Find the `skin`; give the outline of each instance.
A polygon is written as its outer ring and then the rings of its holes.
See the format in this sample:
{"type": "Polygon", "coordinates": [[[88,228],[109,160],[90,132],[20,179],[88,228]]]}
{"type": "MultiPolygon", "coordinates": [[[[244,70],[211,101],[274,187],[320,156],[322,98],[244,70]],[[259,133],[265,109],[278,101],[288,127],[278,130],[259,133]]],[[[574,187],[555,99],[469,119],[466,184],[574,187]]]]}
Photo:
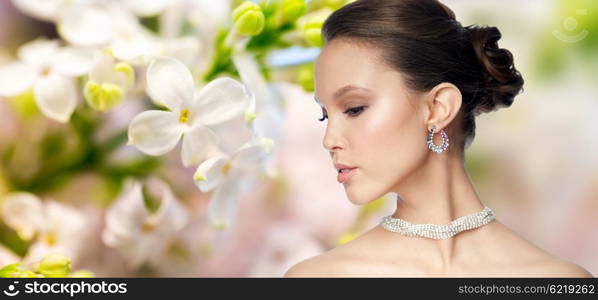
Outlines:
{"type": "MultiPolygon", "coordinates": [[[[378,48],[339,38],[328,43],[323,49],[315,65],[315,98],[328,120],[322,146],[331,154],[332,162],[357,167],[351,179],[343,184],[348,200],[357,205],[364,205],[390,192],[398,193],[397,208],[393,216],[415,223],[445,224],[459,217],[481,211],[484,207],[465,168],[463,150],[459,146],[463,139],[458,131],[460,119],[461,95],[457,87],[449,83],[442,83],[425,92],[412,91],[406,86],[403,74],[383,63],[378,48]],[[432,126],[446,131],[449,137],[449,149],[441,153],[430,151],[426,144],[427,135],[432,126]],[[346,85],[361,86],[371,91],[353,90],[335,99],[335,92],[346,85]]],[[[387,231],[378,225],[350,242],[315,257],[302,261],[288,270],[284,277],[459,277],[463,276],[486,277],[593,277],[585,269],[557,258],[537,247],[496,220],[477,229],[465,231],[445,240],[410,237],[387,231]]],[[[441,135],[435,134],[434,144],[441,145],[441,135]]]]}

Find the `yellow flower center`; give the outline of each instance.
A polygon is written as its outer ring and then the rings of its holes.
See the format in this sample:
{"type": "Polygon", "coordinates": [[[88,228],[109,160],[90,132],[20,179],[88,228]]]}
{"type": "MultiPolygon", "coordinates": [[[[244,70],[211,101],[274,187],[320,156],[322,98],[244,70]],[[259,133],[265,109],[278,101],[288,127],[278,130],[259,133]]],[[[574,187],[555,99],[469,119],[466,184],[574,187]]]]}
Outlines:
{"type": "Polygon", "coordinates": [[[221,170],[222,174],[225,175],[228,173],[231,167],[232,166],[228,163],[224,165],[221,170]]]}
{"type": "Polygon", "coordinates": [[[48,76],[50,72],[50,68],[46,66],[45,66],[41,68],[40,73],[43,76],[48,76]]]}
{"type": "Polygon", "coordinates": [[[131,40],[131,36],[128,32],[124,31],[122,31],[118,33],[118,36],[124,40],[126,41],[131,40]]]}
{"type": "Polygon", "coordinates": [[[53,246],[57,244],[58,240],[58,238],[56,234],[51,232],[45,235],[45,241],[49,246],[53,246]]]}
{"type": "Polygon", "coordinates": [[[147,222],[145,222],[142,227],[142,231],[145,233],[149,233],[151,232],[155,229],[155,225],[151,223],[147,222]]]}
{"type": "Polygon", "coordinates": [[[183,109],[180,113],[179,121],[182,123],[187,123],[189,122],[190,114],[191,114],[189,110],[187,109],[183,109]]]}

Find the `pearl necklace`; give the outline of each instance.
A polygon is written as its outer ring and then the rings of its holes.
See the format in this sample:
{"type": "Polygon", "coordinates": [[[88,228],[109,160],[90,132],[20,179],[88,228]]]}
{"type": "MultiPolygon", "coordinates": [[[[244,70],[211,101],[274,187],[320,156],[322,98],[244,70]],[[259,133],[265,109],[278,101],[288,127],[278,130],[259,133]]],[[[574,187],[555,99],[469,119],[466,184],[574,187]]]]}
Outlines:
{"type": "Polygon", "coordinates": [[[494,220],[495,219],[493,211],[489,207],[485,207],[482,211],[461,217],[449,223],[440,225],[434,224],[414,224],[399,218],[392,218],[392,215],[384,216],[380,222],[380,225],[387,230],[394,232],[400,233],[407,236],[411,236],[424,237],[434,239],[447,239],[463,231],[480,227],[494,220]]]}

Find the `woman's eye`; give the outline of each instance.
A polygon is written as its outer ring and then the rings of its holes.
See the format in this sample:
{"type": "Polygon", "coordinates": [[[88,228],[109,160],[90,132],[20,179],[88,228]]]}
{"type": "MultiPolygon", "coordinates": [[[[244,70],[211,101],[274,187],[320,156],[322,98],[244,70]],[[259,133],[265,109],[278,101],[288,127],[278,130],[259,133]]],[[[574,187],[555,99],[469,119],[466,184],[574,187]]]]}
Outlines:
{"type": "Polygon", "coordinates": [[[326,119],[328,118],[327,114],[324,108],[322,108],[322,114],[323,114],[322,118],[318,119],[318,121],[322,122],[326,119]]]}
{"type": "Polygon", "coordinates": [[[364,106],[361,106],[357,107],[351,108],[345,111],[345,114],[347,114],[352,117],[355,117],[361,113],[366,107],[364,106]]]}
{"type": "MultiPolygon", "coordinates": [[[[355,117],[362,113],[364,109],[368,107],[365,106],[361,106],[357,107],[351,108],[343,112],[351,117],[355,117]]],[[[327,119],[329,119],[328,118],[327,114],[323,114],[322,118],[318,119],[318,121],[322,121],[321,122],[327,119]]]]}

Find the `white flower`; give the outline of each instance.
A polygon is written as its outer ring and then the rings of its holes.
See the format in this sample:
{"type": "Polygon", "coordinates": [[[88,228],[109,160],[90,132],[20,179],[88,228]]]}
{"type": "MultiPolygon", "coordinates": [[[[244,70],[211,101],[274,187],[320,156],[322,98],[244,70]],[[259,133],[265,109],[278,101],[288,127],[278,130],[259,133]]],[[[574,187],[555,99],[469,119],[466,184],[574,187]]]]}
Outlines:
{"type": "Polygon", "coordinates": [[[20,261],[22,259],[14,253],[9,249],[4,246],[0,245],[0,266],[4,266],[10,264],[16,263],[20,261]]]}
{"type": "Polygon", "coordinates": [[[78,260],[78,255],[86,236],[87,223],[83,214],[75,209],[54,201],[47,201],[43,202],[35,195],[25,192],[14,192],[5,196],[2,207],[2,216],[8,226],[12,228],[26,241],[33,240],[24,259],[24,262],[32,262],[40,259],[46,254],[52,252],[58,252],[66,255],[74,261],[78,260]]]}
{"type": "MultiPolygon", "coordinates": [[[[253,54],[248,53],[244,51],[234,51],[231,58],[237,69],[243,82],[255,96],[255,100],[249,106],[245,113],[245,119],[250,124],[256,135],[263,136],[267,136],[273,139],[274,143],[278,143],[281,135],[280,132],[283,127],[282,125],[285,121],[283,117],[284,115],[281,107],[283,100],[274,86],[266,81],[253,54]]],[[[273,177],[277,176],[278,172],[275,159],[278,155],[274,154],[265,162],[268,176],[273,177]]]]}
{"type": "Polygon", "coordinates": [[[242,114],[253,96],[247,93],[244,86],[237,81],[226,77],[221,77],[210,82],[197,93],[194,93],[194,82],[190,71],[181,63],[174,59],[166,57],[160,57],[151,62],[147,72],[147,91],[154,100],[164,104],[170,111],[153,110],[142,112],[133,119],[129,126],[128,135],[129,139],[128,143],[135,146],[144,153],[151,155],[162,155],[173,149],[182,137],[183,143],[181,154],[183,165],[188,166],[198,164],[205,159],[211,150],[219,144],[219,138],[210,128],[242,114]]]}
{"type": "Polygon", "coordinates": [[[2,216],[5,223],[16,231],[20,238],[27,241],[31,240],[43,225],[43,221],[42,204],[38,197],[32,194],[18,192],[6,195],[2,203],[2,216]]]}
{"type": "Polygon", "coordinates": [[[272,147],[272,140],[261,137],[257,137],[248,142],[232,155],[222,154],[213,157],[206,160],[199,165],[194,175],[194,180],[198,188],[204,192],[216,190],[211,198],[208,213],[209,221],[214,228],[222,229],[230,226],[236,214],[237,204],[239,198],[251,188],[256,176],[272,147]]]}
{"type": "Polygon", "coordinates": [[[57,41],[53,40],[38,39],[22,45],[18,51],[19,61],[0,67],[0,96],[12,97],[22,93],[32,86],[35,100],[42,113],[48,117],[60,122],[68,121],[77,104],[77,88],[73,79],[77,76],[87,73],[95,60],[96,54],[95,50],[78,47],[66,47],[60,48],[57,41]]]}
{"type": "Polygon", "coordinates": [[[124,0],[124,5],[138,16],[147,17],[154,16],[162,12],[176,1],[174,0],[124,0]]]}
{"type": "Polygon", "coordinates": [[[187,224],[189,216],[187,211],[177,200],[167,184],[157,179],[150,179],[144,184],[134,180],[128,182],[123,193],[116,202],[108,211],[106,217],[106,226],[102,235],[102,239],[106,245],[117,248],[130,258],[133,267],[137,267],[142,263],[161,256],[173,237],[187,224]],[[147,195],[152,195],[159,203],[156,211],[151,211],[146,203],[148,199],[144,195],[144,188],[147,195]]]}
{"type": "Polygon", "coordinates": [[[118,35],[110,46],[114,56],[120,60],[126,61],[137,66],[145,66],[153,59],[163,56],[167,56],[179,60],[187,66],[193,69],[202,57],[202,42],[197,38],[192,36],[188,36],[177,38],[160,38],[141,29],[137,30],[131,28],[127,31],[123,31],[118,35]]]}
{"type": "Polygon", "coordinates": [[[126,9],[123,5],[128,4],[139,3],[153,10],[145,2],[152,2],[161,6],[160,1],[140,1],[136,0],[125,3],[111,2],[103,2],[81,3],[65,8],[59,19],[58,30],[61,36],[69,42],[76,45],[108,47],[117,59],[128,62],[137,66],[146,65],[149,61],[160,53],[162,48],[162,40],[140,24],[136,16],[126,9]]]}
{"type": "Polygon", "coordinates": [[[117,62],[110,53],[104,52],[94,65],[89,75],[89,79],[86,84],[84,90],[84,96],[90,106],[97,110],[104,111],[111,109],[121,103],[124,98],[126,93],[134,83],[135,78],[135,74],[132,66],[125,62],[117,62]]]}
{"type": "MultiPolygon", "coordinates": [[[[141,33],[149,33],[139,23],[138,19],[119,3],[115,1],[95,1],[91,2],[77,2],[73,4],[62,6],[60,15],[56,17],[58,33],[68,42],[76,45],[93,46],[112,46],[121,41],[129,41],[136,40],[141,33]]],[[[130,49],[124,49],[124,51],[131,52],[136,52],[144,47],[134,44],[128,44],[135,46],[130,49]]]]}
{"type": "Polygon", "coordinates": [[[193,36],[184,36],[186,37],[174,38],[163,38],[159,40],[157,45],[156,56],[167,56],[175,58],[191,68],[197,64],[202,57],[202,44],[201,40],[193,36]]]}
{"type": "Polygon", "coordinates": [[[24,13],[39,19],[47,21],[54,21],[59,14],[61,8],[62,8],[70,1],[62,0],[12,0],[14,6],[24,13]]]}

